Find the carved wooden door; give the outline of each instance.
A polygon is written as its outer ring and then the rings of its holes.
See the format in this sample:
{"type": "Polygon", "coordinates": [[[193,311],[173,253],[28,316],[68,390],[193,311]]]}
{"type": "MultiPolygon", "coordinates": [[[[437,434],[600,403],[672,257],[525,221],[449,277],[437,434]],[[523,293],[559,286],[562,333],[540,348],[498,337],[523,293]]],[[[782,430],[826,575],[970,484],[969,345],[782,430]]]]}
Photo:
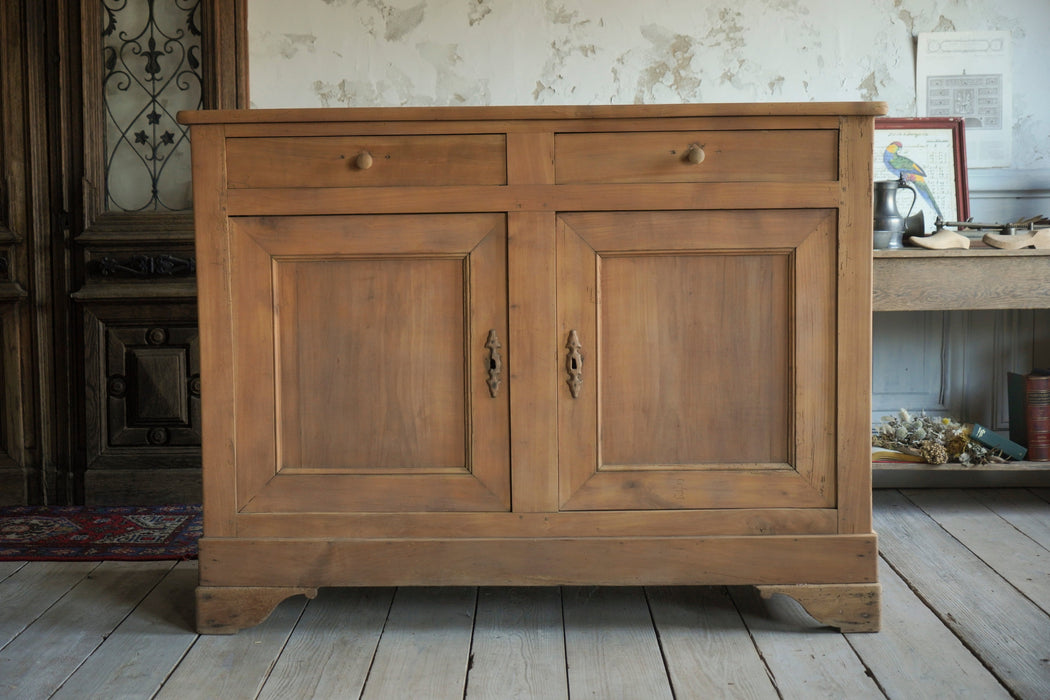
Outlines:
{"type": "Polygon", "coordinates": [[[2,112],[3,212],[0,224],[0,302],[3,392],[0,415],[0,485],[11,502],[106,503],[192,502],[200,500],[200,435],[194,239],[187,131],[174,121],[177,109],[242,105],[246,101],[237,43],[244,30],[244,2],[219,3],[214,0],[113,0],[34,2],[15,0],[3,8],[2,112]]]}
{"type": "Polygon", "coordinates": [[[44,50],[42,36],[23,31],[29,21],[43,19],[43,4],[22,2],[0,3],[0,181],[0,505],[12,505],[43,500],[43,481],[40,464],[52,456],[41,448],[39,387],[31,331],[42,316],[31,303],[35,270],[31,251],[42,244],[47,248],[47,221],[40,221],[39,212],[48,210],[48,192],[39,189],[46,171],[46,156],[41,148],[43,133],[31,115],[41,113],[44,104],[39,98],[46,77],[38,69],[44,50]]]}
{"type": "Polygon", "coordinates": [[[565,213],[558,218],[559,327],[565,344],[565,377],[559,399],[560,495],[563,510],[784,507],[829,507],[835,500],[834,422],[836,359],[830,341],[836,321],[836,218],[833,211],[701,211],[565,213]]]}

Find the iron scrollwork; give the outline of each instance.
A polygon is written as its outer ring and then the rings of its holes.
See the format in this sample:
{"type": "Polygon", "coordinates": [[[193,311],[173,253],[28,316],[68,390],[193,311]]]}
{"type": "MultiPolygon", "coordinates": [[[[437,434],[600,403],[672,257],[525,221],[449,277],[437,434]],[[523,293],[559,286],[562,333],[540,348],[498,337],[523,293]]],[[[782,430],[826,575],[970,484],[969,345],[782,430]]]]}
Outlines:
{"type": "Polygon", "coordinates": [[[145,4],[126,0],[103,0],[103,80],[106,120],[106,206],[109,211],[137,212],[146,211],[177,211],[190,209],[188,158],[189,135],[187,128],[177,123],[175,113],[181,109],[198,109],[202,107],[203,87],[201,55],[201,0],[146,0],[145,4]]]}
{"type": "Polygon", "coordinates": [[[148,255],[142,254],[123,260],[107,256],[100,258],[97,262],[99,273],[105,277],[123,277],[146,278],[190,276],[195,274],[196,266],[194,258],[181,258],[165,254],[159,255],[148,255]]]}

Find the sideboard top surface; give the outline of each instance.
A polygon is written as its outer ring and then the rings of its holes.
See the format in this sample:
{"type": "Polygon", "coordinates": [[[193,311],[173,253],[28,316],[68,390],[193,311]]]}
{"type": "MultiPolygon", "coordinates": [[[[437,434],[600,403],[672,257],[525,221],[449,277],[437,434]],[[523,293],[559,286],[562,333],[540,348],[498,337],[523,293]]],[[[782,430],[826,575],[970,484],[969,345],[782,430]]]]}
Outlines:
{"type": "Polygon", "coordinates": [[[402,107],[315,108],[183,111],[178,114],[179,122],[186,124],[228,123],[377,121],[563,119],[603,119],[657,117],[764,116],[879,116],[887,113],[886,102],[859,102],[785,102],[640,105],[480,106],[402,107]]]}

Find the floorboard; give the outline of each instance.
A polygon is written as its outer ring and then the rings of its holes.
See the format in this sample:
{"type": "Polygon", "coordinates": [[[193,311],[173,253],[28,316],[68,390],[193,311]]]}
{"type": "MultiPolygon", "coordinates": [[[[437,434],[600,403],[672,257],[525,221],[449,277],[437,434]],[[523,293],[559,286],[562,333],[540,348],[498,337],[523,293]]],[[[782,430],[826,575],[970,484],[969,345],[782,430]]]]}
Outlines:
{"type": "Polygon", "coordinates": [[[0,582],[0,627],[0,648],[5,646],[98,566],[99,562],[39,562],[23,566],[0,582]]]}
{"type": "Polygon", "coordinates": [[[647,593],[676,700],[714,698],[734,698],[762,700],[777,700],[778,694],[748,629],[725,587],[650,587],[647,593]]]}
{"type": "Polygon", "coordinates": [[[874,520],[879,537],[883,608],[881,633],[844,635],[816,623],[794,600],[779,595],[764,601],[752,587],[648,587],[323,589],[314,601],[297,596],[282,602],[265,623],[229,636],[197,636],[193,629],[196,562],[0,562],[0,699],[129,698],[195,699],[406,698],[487,700],[493,698],[806,698],[919,698],[1044,699],[1050,696],[1050,489],[1000,489],[876,490],[874,520]]]}
{"type": "Polygon", "coordinates": [[[940,618],[990,667],[998,678],[1018,697],[1042,700],[1050,696],[1050,617],[901,493],[882,491],[875,493],[875,529],[879,533],[882,556],[937,613],[940,618]]]}
{"type": "Polygon", "coordinates": [[[770,672],[781,697],[787,700],[811,700],[815,698],[848,698],[855,700],[885,697],[843,635],[816,623],[797,602],[778,594],[767,601],[760,599],[757,590],[751,587],[732,587],[730,591],[770,672]]]}
{"type": "Polygon", "coordinates": [[[848,641],[887,695],[892,698],[948,698],[982,700],[1006,700],[1012,696],[981,663],[884,561],[880,561],[879,576],[883,591],[882,629],[876,634],[859,633],[846,635],[848,641]]]}
{"type": "Polygon", "coordinates": [[[0,651],[0,697],[31,698],[50,697],[102,643],[105,639],[154,587],[173,566],[173,562],[103,562],[95,567],[54,604],[35,620],[10,644],[0,651]]]}
{"type": "Polygon", "coordinates": [[[1048,503],[1027,489],[983,489],[972,492],[973,496],[981,503],[992,510],[1045,549],[1050,550],[1050,508],[1046,508],[1048,503]]]}
{"type": "Polygon", "coordinates": [[[363,698],[370,700],[387,700],[391,698],[427,698],[431,700],[459,700],[463,699],[477,599],[477,588],[436,588],[424,587],[398,589],[364,689],[363,698]]]}
{"type": "Polygon", "coordinates": [[[958,490],[903,491],[906,497],[927,513],[946,531],[1046,612],[1050,612],[1050,552],[967,492],[958,490]]]}
{"type": "Polygon", "coordinates": [[[120,624],[62,686],[54,697],[64,699],[149,697],[155,694],[197,638],[193,631],[194,613],[194,589],[197,578],[197,562],[179,563],[120,624]]]}
{"type": "Polygon", "coordinates": [[[18,561],[4,561],[0,563],[0,582],[16,572],[26,566],[26,562],[18,561]]]}
{"type": "Polygon", "coordinates": [[[306,599],[300,595],[282,601],[264,623],[234,635],[213,635],[197,637],[195,642],[156,697],[166,700],[185,700],[189,698],[213,698],[217,700],[246,700],[255,698],[285,646],[306,605],[306,599]]]}
{"type": "Polygon", "coordinates": [[[503,700],[541,698],[552,700],[569,697],[567,677],[561,589],[556,587],[480,588],[466,695],[469,700],[503,700]]]}
{"type": "Polygon", "coordinates": [[[260,699],[360,697],[391,606],[394,589],[367,589],[322,589],[315,600],[310,601],[262,689],[260,699]]]}
{"type": "Polygon", "coordinates": [[[643,589],[634,587],[571,587],[563,590],[565,638],[570,693],[571,697],[671,699],[672,694],[643,589]]]}

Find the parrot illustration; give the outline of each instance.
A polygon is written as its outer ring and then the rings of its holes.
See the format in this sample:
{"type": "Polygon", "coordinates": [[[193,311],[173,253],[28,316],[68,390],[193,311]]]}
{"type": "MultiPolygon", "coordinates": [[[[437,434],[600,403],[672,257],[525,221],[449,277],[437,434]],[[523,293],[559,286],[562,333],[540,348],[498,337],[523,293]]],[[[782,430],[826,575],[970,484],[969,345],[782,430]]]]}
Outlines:
{"type": "Polygon", "coordinates": [[[934,210],[939,218],[943,219],[943,215],[926,183],[926,173],[917,163],[899,153],[902,147],[902,142],[896,141],[887,146],[884,153],[884,163],[886,167],[893,175],[902,177],[907,182],[912,185],[919,194],[934,210]]]}

